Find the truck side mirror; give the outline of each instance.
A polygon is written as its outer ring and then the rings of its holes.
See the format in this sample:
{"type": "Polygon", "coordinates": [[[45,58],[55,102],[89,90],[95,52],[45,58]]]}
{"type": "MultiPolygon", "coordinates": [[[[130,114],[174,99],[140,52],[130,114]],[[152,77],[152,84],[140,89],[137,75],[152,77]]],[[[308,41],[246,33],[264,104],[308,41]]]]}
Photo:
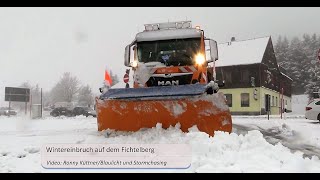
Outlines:
{"type": "Polygon", "coordinates": [[[217,42],[211,39],[209,41],[210,48],[210,52],[211,62],[218,60],[218,49],[217,42]]]}
{"type": "Polygon", "coordinates": [[[124,65],[128,67],[130,67],[130,48],[131,50],[130,45],[127,45],[125,49],[124,61],[124,65]]]}

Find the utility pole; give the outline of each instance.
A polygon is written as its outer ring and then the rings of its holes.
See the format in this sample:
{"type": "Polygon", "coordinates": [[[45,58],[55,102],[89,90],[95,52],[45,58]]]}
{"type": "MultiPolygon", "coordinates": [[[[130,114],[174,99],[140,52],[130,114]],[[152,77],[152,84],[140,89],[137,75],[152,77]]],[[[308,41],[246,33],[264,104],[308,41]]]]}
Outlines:
{"type": "Polygon", "coordinates": [[[280,112],[281,110],[280,114],[281,112],[281,120],[282,118],[282,113],[284,106],[283,102],[284,104],[283,100],[283,96],[284,90],[282,86],[281,91],[281,100],[280,98],[281,105],[280,112]]]}
{"type": "Polygon", "coordinates": [[[9,104],[8,117],[10,117],[10,113],[11,105],[11,92],[9,92],[9,104]]]}
{"type": "Polygon", "coordinates": [[[27,98],[29,95],[29,93],[28,95],[26,91],[26,95],[25,99],[26,97],[25,102],[25,115],[27,115],[27,98]]]}
{"type": "Polygon", "coordinates": [[[42,110],[43,106],[42,95],[42,87],[41,89],[41,93],[40,97],[41,101],[41,110],[40,108],[41,115],[41,119],[42,117],[42,110]]]}
{"type": "Polygon", "coordinates": [[[30,118],[32,118],[32,113],[31,115],[32,109],[32,94],[30,94],[30,118]]]}

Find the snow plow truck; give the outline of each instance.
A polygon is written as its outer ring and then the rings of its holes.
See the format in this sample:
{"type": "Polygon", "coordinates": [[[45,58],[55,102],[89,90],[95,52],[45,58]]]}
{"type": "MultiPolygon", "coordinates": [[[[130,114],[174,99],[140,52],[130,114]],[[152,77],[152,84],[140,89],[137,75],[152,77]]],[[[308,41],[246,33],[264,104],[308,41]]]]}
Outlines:
{"type": "Polygon", "coordinates": [[[180,128],[183,132],[187,132],[190,127],[196,125],[199,130],[213,136],[215,131],[220,131],[231,132],[232,128],[232,121],[230,112],[223,93],[219,91],[219,87],[223,86],[223,83],[216,80],[215,65],[215,61],[218,60],[218,53],[217,42],[204,36],[204,31],[198,26],[192,27],[191,21],[173,22],[149,24],[145,24],[145,30],[138,33],[132,43],[126,46],[124,58],[124,65],[130,68],[127,72],[131,70],[133,73],[132,77],[133,81],[131,86],[127,83],[125,87],[121,88],[111,88],[107,91],[101,94],[96,100],[98,131],[109,129],[120,131],[137,131],[143,128],[150,128],[155,127],[157,123],[161,123],[163,128],[174,126],[180,123],[180,128]]]}

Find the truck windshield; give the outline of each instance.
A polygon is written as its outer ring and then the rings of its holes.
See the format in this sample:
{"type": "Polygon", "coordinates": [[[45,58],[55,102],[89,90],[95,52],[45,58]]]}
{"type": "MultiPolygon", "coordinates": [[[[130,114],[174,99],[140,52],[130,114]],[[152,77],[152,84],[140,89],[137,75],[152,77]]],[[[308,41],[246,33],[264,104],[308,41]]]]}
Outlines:
{"type": "Polygon", "coordinates": [[[194,57],[200,50],[200,38],[192,38],[190,39],[180,39],[168,40],[154,41],[142,42],[138,42],[137,47],[138,57],[138,61],[146,63],[149,62],[159,62],[163,63],[168,66],[173,65],[173,66],[194,65],[194,57]]]}

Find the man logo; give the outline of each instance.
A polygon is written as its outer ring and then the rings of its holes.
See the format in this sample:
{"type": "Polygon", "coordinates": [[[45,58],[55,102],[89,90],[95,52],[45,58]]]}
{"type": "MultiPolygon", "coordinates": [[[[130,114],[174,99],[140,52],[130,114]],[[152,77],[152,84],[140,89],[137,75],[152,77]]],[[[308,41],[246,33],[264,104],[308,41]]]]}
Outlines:
{"type": "Polygon", "coordinates": [[[175,85],[179,85],[179,80],[174,81],[173,79],[170,83],[170,81],[158,81],[158,86],[168,86],[175,85]]]}

